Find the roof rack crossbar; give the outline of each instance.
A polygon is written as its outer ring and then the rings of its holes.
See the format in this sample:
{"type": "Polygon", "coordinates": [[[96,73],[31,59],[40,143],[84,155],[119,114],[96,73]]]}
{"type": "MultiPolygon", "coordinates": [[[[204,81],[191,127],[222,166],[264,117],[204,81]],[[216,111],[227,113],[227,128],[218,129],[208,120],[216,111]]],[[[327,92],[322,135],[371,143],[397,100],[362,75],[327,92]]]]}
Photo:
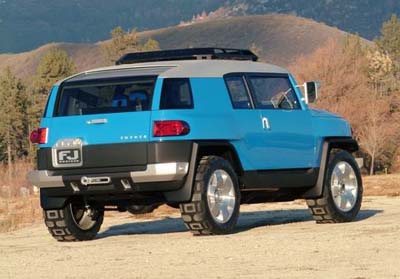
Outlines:
{"type": "Polygon", "coordinates": [[[180,49],[166,50],[146,52],[130,53],[125,54],[121,58],[116,61],[116,65],[149,62],[165,61],[188,60],[218,59],[223,60],[238,60],[257,61],[258,57],[254,53],[249,50],[245,49],[214,48],[189,48],[187,49],[180,49]]]}

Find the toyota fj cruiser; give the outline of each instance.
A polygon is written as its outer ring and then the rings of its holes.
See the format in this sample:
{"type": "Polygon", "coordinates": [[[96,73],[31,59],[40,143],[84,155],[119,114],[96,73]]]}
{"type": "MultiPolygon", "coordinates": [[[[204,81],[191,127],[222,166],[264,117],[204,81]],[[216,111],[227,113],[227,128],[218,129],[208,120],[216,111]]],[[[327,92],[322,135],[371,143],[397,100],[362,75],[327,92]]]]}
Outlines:
{"type": "Polygon", "coordinates": [[[127,54],[120,59],[115,66],[87,71],[68,78],[55,84],[50,93],[40,128],[32,132],[31,141],[39,144],[37,155],[37,169],[28,175],[29,180],[39,188],[45,223],[54,238],[61,241],[89,240],[95,238],[102,224],[105,210],[129,211],[133,213],[149,212],[161,204],[180,208],[183,220],[189,230],[198,235],[231,233],[238,219],[240,204],[305,199],[317,223],[349,222],[355,218],[361,206],[363,188],[359,169],[351,153],[358,149],[357,142],[352,137],[351,128],[345,120],[334,114],[309,108],[307,104],[317,98],[317,83],[313,82],[297,85],[292,75],[286,70],[273,65],[256,62],[257,56],[247,50],[202,48],[127,54]],[[299,88],[303,86],[304,96],[299,88]]]}

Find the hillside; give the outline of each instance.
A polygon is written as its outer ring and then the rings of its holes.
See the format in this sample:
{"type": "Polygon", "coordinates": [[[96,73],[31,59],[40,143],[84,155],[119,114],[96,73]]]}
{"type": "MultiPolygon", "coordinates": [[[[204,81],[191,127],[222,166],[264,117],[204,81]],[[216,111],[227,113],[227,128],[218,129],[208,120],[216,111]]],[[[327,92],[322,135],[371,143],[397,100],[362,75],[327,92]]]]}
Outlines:
{"type": "MultiPolygon", "coordinates": [[[[139,33],[140,40],[146,40],[150,37],[159,41],[162,49],[211,46],[241,48],[249,48],[253,45],[260,49],[259,54],[261,60],[284,66],[289,65],[296,56],[310,53],[323,44],[330,38],[337,39],[345,38],[346,33],[339,30],[311,20],[287,15],[265,15],[261,16],[249,16],[232,18],[201,23],[185,26],[173,27],[139,33]]],[[[77,44],[63,43],[46,45],[32,51],[13,55],[7,54],[0,55],[0,70],[9,65],[20,77],[27,77],[33,74],[41,57],[50,47],[55,46],[63,48],[71,55],[79,70],[84,70],[106,64],[101,56],[100,43],[94,44],[77,44]]]]}
{"type": "Polygon", "coordinates": [[[211,46],[242,48],[250,48],[253,44],[261,50],[257,53],[262,60],[281,65],[286,66],[292,62],[294,58],[302,54],[307,54],[312,52],[330,38],[335,39],[340,39],[344,37],[346,33],[342,31],[308,19],[288,15],[276,14],[266,15],[237,17],[195,24],[187,26],[173,27],[141,33],[143,38],[151,37],[159,41],[162,48],[172,48],[211,46]]]}
{"type": "Polygon", "coordinates": [[[396,0],[302,0],[148,0],[116,0],[112,1],[102,0],[85,1],[81,0],[60,1],[46,0],[0,0],[0,53],[10,52],[14,53],[33,49],[50,42],[60,42],[91,43],[106,39],[109,35],[110,30],[116,26],[121,26],[126,30],[136,27],[141,31],[177,25],[182,21],[189,23],[194,15],[211,15],[218,18],[247,15],[278,13],[295,15],[315,20],[351,33],[357,33],[366,38],[371,39],[379,35],[382,22],[387,21],[392,14],[400,15],[400,1],[396,0]]]}
{"type": "Polygon", "coordinates": [[[368,39],[373,39],[378,36],[383,22],[388,20],[392,14],[396,14],[400,17],[400,1],[396,0],[382,0],[378,1],[374,0],[284,0],[228,0],[227,6],[230,11],[228,12],[231,16],[274,13],[290,14],[312,19],[354,34],[356,33],[368,39]]]}

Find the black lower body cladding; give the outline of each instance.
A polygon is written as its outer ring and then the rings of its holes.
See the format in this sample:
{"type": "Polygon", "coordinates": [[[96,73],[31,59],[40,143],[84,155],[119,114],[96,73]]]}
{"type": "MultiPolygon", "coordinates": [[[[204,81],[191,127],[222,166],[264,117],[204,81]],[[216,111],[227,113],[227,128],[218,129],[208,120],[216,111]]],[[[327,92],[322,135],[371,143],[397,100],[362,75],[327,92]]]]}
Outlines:
{"type": "Polygon", "coordinates": [[[127,167],[144,167],[148,164],[164,163],[171,162],[189,162],[192,146],[192,141],[168,141],[166,142],[151,142],[107,144],[83,146],[82,154],[83,160],[83,166],[76,168],[54,168],[52,161],[52,148],[47,148],[39,149],[37,155],[38,170],[53,170],[59,172],[65,171],[68,173],[75,173],[79,174],[78,170],[104,168],[127,167]]]}
{"type": "Polygon", "coordinates": [[[106,201],[110,199],[128,199],[155,194],[154,196],[164,196],[160,193],[175,191],[181,189],[186,181],[185,176],[169,177],[163,182],[163,178],[147,181],[145,177],[137,181],[134,174],[145,172],[151,170],[152,166],[173,163],[189,163],[191,160],[193,142],[189,141],[172,141],[166,142],[132,143],[101,145],[84,146],[82,150],[83,163],[83,167],[59,168],[54,168],[52,161],[52,148],[39,149],[38,154],[38,171],[46,171],[50,176],[62,178],[62,183],[65,187],[50,187],[41,189],[41,204],[44,209],[49,208],[61,208],[68,198],[83,196],[89,198],[97,197],[102,200],[106,201]],[[91,185],[84,185],[82,178],[93,178],[104,177],[110,180],[108,183],[91,185]]]}

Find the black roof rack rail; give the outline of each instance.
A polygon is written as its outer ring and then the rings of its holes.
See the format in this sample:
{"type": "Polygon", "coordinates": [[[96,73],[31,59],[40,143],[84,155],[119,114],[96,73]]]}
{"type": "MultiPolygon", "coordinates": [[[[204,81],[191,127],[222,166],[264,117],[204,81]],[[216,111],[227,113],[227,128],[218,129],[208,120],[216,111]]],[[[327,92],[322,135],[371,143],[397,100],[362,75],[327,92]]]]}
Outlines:
{"type": "Polygon", "coordinates": [[[243,49],[213,48],[189,48],[187,49],[179,49],[167,50],[144,52],[132,53],[128,53],[124,55],[116,61],[116,65],[149,62],[165,61],[188,60],[214,59],[227,60],[238,60],[257,61],[259,57],[249,50],[243,49]]]}

